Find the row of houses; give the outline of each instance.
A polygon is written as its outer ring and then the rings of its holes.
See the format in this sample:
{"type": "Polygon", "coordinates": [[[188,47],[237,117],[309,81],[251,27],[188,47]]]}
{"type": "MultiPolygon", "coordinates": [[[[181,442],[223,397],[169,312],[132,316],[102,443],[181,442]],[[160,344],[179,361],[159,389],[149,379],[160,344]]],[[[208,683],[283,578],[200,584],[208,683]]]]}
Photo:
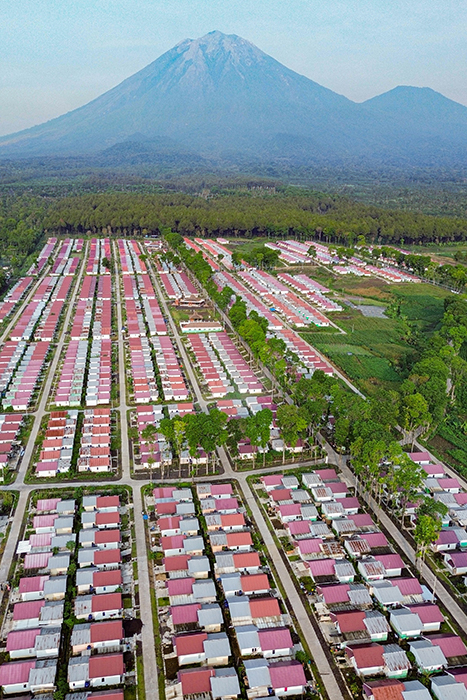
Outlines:
{"type": "Polygon", "coordinates": [[[290,627],[290,619],[270,577],[270,572],[253,545],[250,523],[245,518],[245,511],[231,484],[199,483],[197,488],[198,512],[195,508],[190,489],[161,488],[154,490],[153,496],[161,547],[164,558],[156,574],[161,583],[159,599],[168,598],[168,610],[162,610],[163,644],[167,650],[166,659],[176,658],[180,669],[166,690],[168,698],[204,693],[212,697],[236,697],[240,692],[237,674],[231,663],[232,656],[242,658],[245,670],[243,681],[251,698],[269,694],[279,696],[303,694],[307,683],[302,665],[294,660],[295,652],[301,648],[297,635],[290,627]],[[201,668],[184,670],[183,666],[201,664],[201,668]],[[204,528],[200,528],[197,512],[203,516],[204,528]],[[212,558],[206,555],[207,539],[212,558]]]}
{"type": "MultiPolygon", "coordinates": [[[[359,500],[351,494],[334,469],[328,468],[301,474],[300,480],[297,476],[276,474],[261,477],[260,484],[268,494],[263,500],[279,536],[289,539],[289,551],[301,561],[291,564],[304,590],[307,579],[313,582],[312,603],[324,637],[339,659],[363,678],[383,675],[390,679],[403,679],[415,671],[423,675],[437,673],[467,664],[467,648],[457,633],[443,631],[445,618],[430,590],[412,575],[369,514],[363,512],[359,500]],[[410,661],[407,651],[413,655],[414,663],[410,661]]],[[[387,687],[377,680],[370,688],[387,687]]],[[[423,686],[419,683],[411,687],[422,691],[423,686]]]]}

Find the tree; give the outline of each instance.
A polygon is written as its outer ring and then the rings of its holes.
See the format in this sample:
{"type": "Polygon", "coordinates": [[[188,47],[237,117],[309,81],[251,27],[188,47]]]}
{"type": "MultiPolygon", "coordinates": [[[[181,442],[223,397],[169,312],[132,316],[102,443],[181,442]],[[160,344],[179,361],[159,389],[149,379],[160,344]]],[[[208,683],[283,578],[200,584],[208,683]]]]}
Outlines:
{"type": "MultiPolygon", "coordinates": [[[[392,458],[396,463],[393,471],[392,486],[392,495],[397,497],[401,512],[401,520],[402,530],[405,526],[405,515],[408,503],[416,500],[420,494],[426,474],[420,466],[412,461],[406,453],[400,451],[398,457],[393,456],[392,458]]],[[[397,447],[400,448],[396,443],[397,447]]]]}
{"type": "Polygon", "coordinates": [[[416,525],[414,531],[414,537],[417,547],[417,551],[416,556],[423,562],[426,556],[426,553],[430,545],[436,542],[439,536],[442,526],[442,518],[447,514],[448,510],[447,506],[443,503],[435,500],[430,496],[424,498],[417,511],[417,516],[416,525]]]}
{"type": "Polygon", "coordinates": [[[401,411],[401,426],[407,431],[411,437],[412,449],[413,450],[416,437],[415,432],[420,428],[428,427],[431,421],[431,416],[428,410],[428,404],[425,398],[419,393],[415,393],[407,396],[403,399],[401,411]]]}
{"type": "Polygon", "coordinates": [[[283,443],[283,463],[285,463],[285,454],[286,444],[295,447],[297,444],[300,432],[306,430],[307,424],[305,419],[300,414],[297,406],[285,404],[278,407],[276,417],[277,423],[280,430],[283,443]]]}

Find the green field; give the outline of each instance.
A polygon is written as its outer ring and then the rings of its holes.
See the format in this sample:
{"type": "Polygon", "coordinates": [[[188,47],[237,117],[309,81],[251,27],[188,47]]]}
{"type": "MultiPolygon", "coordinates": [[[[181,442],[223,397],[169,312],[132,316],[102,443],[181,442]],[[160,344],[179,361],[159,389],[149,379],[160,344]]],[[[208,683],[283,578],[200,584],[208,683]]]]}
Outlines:
{"type": "Polygon", "coordinates": [[[399,366],[404,357],[414,351],[410,341],[415,333],[430,335],[438,328],[444,309],[443,302],[448,292],[438,287],[427,284],[408,284],[390,285],[381,280],[373,279],[349,278],[337,279],[323,270],[312,276],[337,292],[342,303],[346,297],[357,298],[364,304],[383,304],[396,308],[400,300],[400,314],[406,321],[398,317],[373,318],[363,316],[360,311],[347,306],[341,312],[330,315],[332,320],[345,331],[346,335],[316,329],[302,333],[303,337],[325,355],[365,392],[370,394],[377,387],[396,388],[403,378],[399,366]]]}

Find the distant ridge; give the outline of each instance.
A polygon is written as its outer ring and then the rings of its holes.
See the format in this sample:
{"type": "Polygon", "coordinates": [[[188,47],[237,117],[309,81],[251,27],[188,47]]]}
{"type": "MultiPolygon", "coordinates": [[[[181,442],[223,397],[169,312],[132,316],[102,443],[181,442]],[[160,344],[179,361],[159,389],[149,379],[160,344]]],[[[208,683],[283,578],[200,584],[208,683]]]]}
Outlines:
{"type": "Polygon", "coordinates": [[[0,157],[58,156],[105,152],[105,159],[118,163],[120,158],[153,159],[211,157],[283,158],[303,162],[384,162],[409,166],[464,163],[467,155],[467,108],[430,89],[402,86],[358,104],[289,69],[241,37],[215,31],[195,40],[184,40],[143,69],[88,104],[41,125],[0,138],[0,157]]]}

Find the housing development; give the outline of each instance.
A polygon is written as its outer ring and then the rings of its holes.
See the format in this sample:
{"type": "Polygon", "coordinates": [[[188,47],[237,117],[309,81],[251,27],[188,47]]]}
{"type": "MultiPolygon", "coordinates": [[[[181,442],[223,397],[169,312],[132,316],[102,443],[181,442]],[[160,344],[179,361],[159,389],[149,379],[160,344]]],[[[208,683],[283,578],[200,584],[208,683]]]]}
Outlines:
{"type": "MultiPolygon", "coordinates": [[[[235,240],[185,236],[171,232],[161,236],[52,236],[45,242],[33,265],[0,302],[0,682],[2,697],[66,700],[199,700],[315,697],[330,700],[467,700],[467,484],[461,470],[435,456],[424,437],[434,411],[422,394],[428,384],[421,366],[399,396],[384,383],[373,396],[347,370],[353,355],[370,356],[345,324],[348,308],[363,322],[379,315],[356,297],[338,290],[341,279],[372,280],[372,284],[422,289],[425,283],[412,269],[399,269],[391,256],[404,250],[342,252],[317,240],[267,239],[254,263],[235,240]],[[345,362],[322,349],[345,345],[345,362]]],[[[439,357],[455,354],[455,336],[448,347],[436,346],[439,357]]],[[[439,380],[454,396],[455,372],[439,380]]]]}

